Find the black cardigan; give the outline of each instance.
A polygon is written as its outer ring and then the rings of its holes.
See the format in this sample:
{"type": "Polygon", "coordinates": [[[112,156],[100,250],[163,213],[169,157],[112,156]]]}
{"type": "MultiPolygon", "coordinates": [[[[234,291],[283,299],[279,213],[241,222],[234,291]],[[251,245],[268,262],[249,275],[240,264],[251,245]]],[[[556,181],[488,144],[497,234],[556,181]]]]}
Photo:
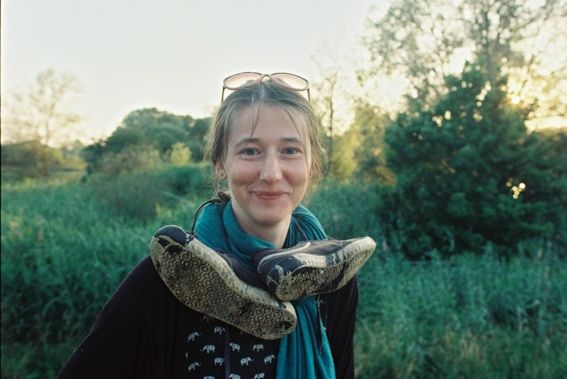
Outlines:
{"type": "MultiPolygon", "coordinates": [[[[274,378],[279,340],[268,341],[249,335],[223,322],[203,315],[186,307],[171,294],[157,273],[149,257],[145,257],[130,273],[105,305],[88,334],[76,349],[59,374],[58,378],[200,378],[274,378]]],[[[357,282],[354,278],[344,287],[334,293],[320,296],[320,306],[334,361],[337,378],[342,379],[354,378],[353,340],[358,294],[357,282]]]]}

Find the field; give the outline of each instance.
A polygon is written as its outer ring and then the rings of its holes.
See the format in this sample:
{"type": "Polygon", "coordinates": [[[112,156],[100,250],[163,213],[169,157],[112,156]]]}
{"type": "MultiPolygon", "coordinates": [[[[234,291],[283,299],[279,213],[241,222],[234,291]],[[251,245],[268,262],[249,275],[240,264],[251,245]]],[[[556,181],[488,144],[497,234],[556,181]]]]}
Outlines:
{"type": "MultiPolygon", "coordinates": [[[[384,244],[379,222],[373,215],[373,205],[379,200],[371,185],[324,183],[311,195],[309,206],[320,218],[330,235],[340,238],[369,234],[377,240],[379,249],[359,275],[361,296],[355,338],[357,378],[567,378],[567,262],[551,256],[544,246],[517,257],[502,261],[487,250],[483,255],[461,255],[448,260],[433,258],[427,262],[409,262],[384,244]]],[[[150,236],[160,225],[176,223],[189,228],[196,206],[211,193],[198,168],[141,173],[112,180],[33,182],[2,185],[1,265],[2,315],[2,378],[39,378],[54,377],[75,346],[85,334],[103,304],[131,268],[146,255],[150,236]]]]}

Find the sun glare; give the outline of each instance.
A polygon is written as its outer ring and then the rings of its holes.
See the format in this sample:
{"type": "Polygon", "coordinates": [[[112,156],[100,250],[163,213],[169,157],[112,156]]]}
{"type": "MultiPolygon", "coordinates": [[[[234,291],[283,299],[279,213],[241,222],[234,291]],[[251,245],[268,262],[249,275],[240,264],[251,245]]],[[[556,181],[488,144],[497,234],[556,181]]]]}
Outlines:
{"type": "Polygon", "coordinates": [[[519,185],[515,186],[512,187],[511,190],[513,194],[514,195],[512,195],[514,199],[518,199],[520,195],[524,190],[525,192],[526,187],[525,183],[521,182],[523,183],[519,183],[519,185]]]}

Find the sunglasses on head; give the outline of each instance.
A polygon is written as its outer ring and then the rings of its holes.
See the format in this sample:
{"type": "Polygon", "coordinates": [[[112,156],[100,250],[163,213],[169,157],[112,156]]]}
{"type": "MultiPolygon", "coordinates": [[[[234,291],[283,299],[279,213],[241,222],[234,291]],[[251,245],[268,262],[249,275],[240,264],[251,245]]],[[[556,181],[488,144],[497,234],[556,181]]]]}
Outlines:
{"type": "Polygon", "coordinates": [[[307,99],[310,100],[310,85],[307,79],[294,74],[282,72],[270,74],[264,74],[256,72],[243,72],[234,74],[224,79],[221,97],[221,102],[224,101],[225,95],[225,91],[229,93],[249,85],[261,82],[265,80],[271,80],[292,90],[300,92],[306,91],[307,95],[307,99]]]}

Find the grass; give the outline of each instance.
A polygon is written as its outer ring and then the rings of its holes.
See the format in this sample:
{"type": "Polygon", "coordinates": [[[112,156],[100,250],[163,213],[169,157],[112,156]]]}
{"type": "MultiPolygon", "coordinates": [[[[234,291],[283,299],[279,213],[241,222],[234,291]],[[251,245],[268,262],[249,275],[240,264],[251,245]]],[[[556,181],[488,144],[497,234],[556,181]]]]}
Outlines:
{"type": "Polygon", "coordinates": [[[527,258],[516,258],[506,262],[492,256],[461,256],[448,261],[435,260],[427,263],[414,263],[395,258],[373,258],[360,274],[361,302],[358,317],[358,330],[356,336],[357,378],[564,378],[567,371],[567,353],[564,348],[567,337],[567,264],[551,257],[527,258]]]}
{"type": "MultiPolygon", "coordinates": [[[[361,297],[355,338],[357,378],[561,378],[567,376],[567,267],[566,262],[550,256],[519,257],[503,261],[489,254],[482,256],[459,256],[447,261],[435,259],[426,263],[412,263],[400,258],[396,254],[379,251],[363,269],[359,276],[361,297]]],[[[191,181],[178,186],[179,179],[169,180],[168,185],[155,181],[160,178],[185,177],[182,173],[160,173],[147,176],[141,175],[121,178],[110,184],[98,182],[63,182],[12,184],[2,186],[1,264],[2,314],[2,372],[2,378],[52,378],[87,331],[103,304],[132,267],[146,255],[150,236],[161,225],[174,223],[189,228],[196,205],[208,195],[196,173],[195,188],[191,181]],[[144,191],[131,190],[151,186],[149,205],[144,214],[127,214],[133,203],[144,201],[144,191]],[[118,197],[122,185],[129,188],[129,196],[118,197]],[[154,182],[144,183],[149,176],[154,182]]],[[[381,241],[380,229],[372,207],[378,201],[372,186],[323,184],[312,197],[309,207],[318,215],[329,234],[339,238],[368,234],[381,241]]]]}

